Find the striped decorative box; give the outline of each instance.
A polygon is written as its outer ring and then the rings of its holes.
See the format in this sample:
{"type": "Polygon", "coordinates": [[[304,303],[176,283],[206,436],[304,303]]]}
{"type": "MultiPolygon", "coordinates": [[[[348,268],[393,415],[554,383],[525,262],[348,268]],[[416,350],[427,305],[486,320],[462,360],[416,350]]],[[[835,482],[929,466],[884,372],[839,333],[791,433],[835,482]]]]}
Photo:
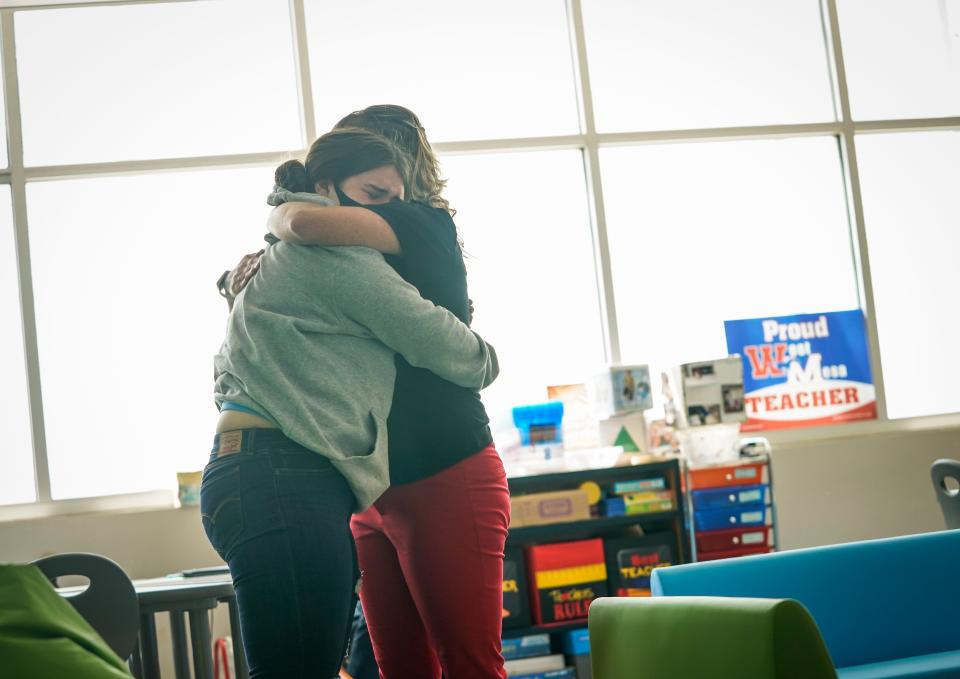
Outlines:
{"type": "Polygon", "coordinates": [[[535,624],[558,624],[580,619],[586,619],[589,606],[595,598],[608,595],[607,577],[603,541],[598,538],[589,540],[532,546],[527,551],[528,571],[530,580],[531,608],[535,624]]]}

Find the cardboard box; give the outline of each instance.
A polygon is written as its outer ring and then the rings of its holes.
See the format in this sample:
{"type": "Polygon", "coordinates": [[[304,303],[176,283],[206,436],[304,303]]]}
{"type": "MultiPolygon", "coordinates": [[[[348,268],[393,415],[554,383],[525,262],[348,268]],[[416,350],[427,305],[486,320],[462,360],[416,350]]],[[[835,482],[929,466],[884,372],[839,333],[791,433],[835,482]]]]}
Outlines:
{"type": "Polygon", "coordinates": [[[511,497],[511,528],[515,528],[591,519],[590,506],[587,493],[583,490],[575,489],[571,490],[531,494],[511,497]]]}
{"type": "Polygon", "coordinates": [[[540,545],[529,547],[526,553],[530,583],[532,617],[536,624],[560,624],[587,619],[589,605],[598,597],[608,595],[607,575],[602,538],[587,540],[540,545]]]}

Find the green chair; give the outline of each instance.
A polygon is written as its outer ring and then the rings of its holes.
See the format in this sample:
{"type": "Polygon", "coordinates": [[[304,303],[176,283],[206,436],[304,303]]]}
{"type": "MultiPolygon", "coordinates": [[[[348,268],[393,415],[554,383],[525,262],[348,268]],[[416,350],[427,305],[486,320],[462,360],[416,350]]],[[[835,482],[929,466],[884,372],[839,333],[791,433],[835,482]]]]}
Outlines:
{"type": "Polygon", "coordinates": [[[52,585],[36,565],[0,565],[0,675],[5,679],[130,679],[130,675],[124,663],[73,606],[55,591],[52,585]]]}
{"type": "Polygon", "coordinates": [[[594,679],[837,679],[830,656],[815,624],[804,606],[794,600],[715,597],[657,597],[653,598],[601,598],[591,604],[588,621],[594,679]]]}

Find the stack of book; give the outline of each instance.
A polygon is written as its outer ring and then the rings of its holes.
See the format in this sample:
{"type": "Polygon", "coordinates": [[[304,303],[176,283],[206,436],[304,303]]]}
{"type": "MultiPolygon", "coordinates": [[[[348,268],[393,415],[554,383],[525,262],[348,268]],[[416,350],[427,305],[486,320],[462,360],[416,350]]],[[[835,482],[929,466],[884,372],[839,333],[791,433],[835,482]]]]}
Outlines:
{"type": "Polygon", "coordinates": [[[577,679],[576,669],[566,666],[565,657],[561,654],[551,654],[550,634],[536,634],[503,640],[502,650],[507,676],[513,679],[577,679]]]}
{"type": "Polygon", "coordinates": [[[617,482],[613,484],[612,494],[603,500],[603,513],[607,516],[618,516],[644,514],[671,511],[675,508],[675,495],[672,489],[667,488],[663,478],[658,477],[631,481],[617,482]]]}

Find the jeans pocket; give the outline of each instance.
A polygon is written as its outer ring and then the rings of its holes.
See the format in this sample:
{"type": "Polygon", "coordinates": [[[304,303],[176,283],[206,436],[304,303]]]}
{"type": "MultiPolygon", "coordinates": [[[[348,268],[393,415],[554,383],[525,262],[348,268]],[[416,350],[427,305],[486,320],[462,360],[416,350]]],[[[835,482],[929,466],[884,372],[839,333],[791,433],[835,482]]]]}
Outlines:
{"type": "Polygon", "coordinates": [[[216,552],[226,562],[243,533],[244,525],[240,487],[240,459],[229,462],[217,460],[205,469],[201,486],[200,501],[201,521],[208,539],[216,552]]]}

